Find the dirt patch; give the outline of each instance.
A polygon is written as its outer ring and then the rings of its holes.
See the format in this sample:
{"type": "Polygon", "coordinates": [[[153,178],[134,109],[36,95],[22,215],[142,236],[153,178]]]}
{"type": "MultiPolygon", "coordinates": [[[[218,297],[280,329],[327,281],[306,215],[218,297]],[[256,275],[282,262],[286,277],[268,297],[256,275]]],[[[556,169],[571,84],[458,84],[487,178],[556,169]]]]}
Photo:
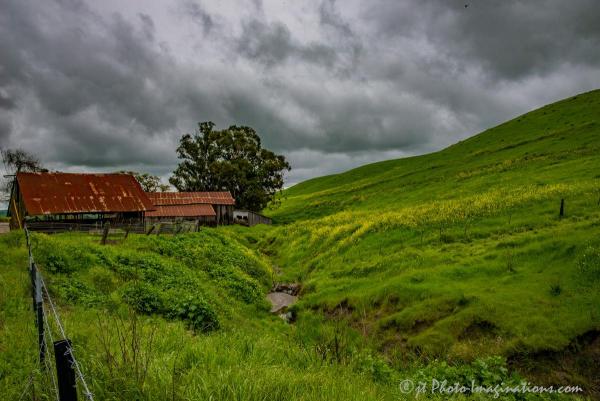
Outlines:
{"type": "Polygon", "coordinates": [[[469,325],[461,334],[459,337],[459,340],[475,340],[483,338],[495,336],[497,334],[498,328],[492,323],[488,321],[484,320],[476,320],[469,325]]]}
{"type": "Polygon", "coordinates": [[[348,299],[344,299],[335,306],[336,307],[330,308],[324,308],[323,311],[326,317],[331,318],[342,318],[340,317],[350,318],[355,309],[350,303],[348,299]]]}
{"type": "Polygon", "coordinates": [[[573,340],[563,351],[544,351],[532,353],[523,353],[512,355],[508,361],[510,367],[518,371],[537,385],[572,386],[578,385],[584,389],[584,393],[594,399],[600,399],[600,330],[591,330],[573,340]]]}

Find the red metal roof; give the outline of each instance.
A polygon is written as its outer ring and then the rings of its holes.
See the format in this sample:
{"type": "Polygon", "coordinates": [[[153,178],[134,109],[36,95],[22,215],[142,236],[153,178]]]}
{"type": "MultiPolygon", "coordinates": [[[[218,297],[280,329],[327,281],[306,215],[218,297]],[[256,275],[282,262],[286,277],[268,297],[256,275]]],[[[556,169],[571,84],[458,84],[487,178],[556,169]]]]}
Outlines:
{"type": "Polygon", "coordinates": [[[154,206],[134,177],[128,174],[84,174],[62,173],[17,173],[17,180],[27,211],[28,215],[38,215],[76,213],[141,212],[143,211],[154,210],[154,206]]]}
{"type": "Polygon", "coordinates": [[[187,217],[210,216],[215,216],[216,214],[213,208],[210,204],[192,204],[190,205],[161,205],[155,206],[156,210],[152,211],[146,212],[146,217],[187,217]]]}
{"type": "Polygon", "coordinates": [[[235,200],[227,190],[223,192],[148,192],[147,194],[154,205],[175,205],[198,204],[235,205],[235,200]]]}

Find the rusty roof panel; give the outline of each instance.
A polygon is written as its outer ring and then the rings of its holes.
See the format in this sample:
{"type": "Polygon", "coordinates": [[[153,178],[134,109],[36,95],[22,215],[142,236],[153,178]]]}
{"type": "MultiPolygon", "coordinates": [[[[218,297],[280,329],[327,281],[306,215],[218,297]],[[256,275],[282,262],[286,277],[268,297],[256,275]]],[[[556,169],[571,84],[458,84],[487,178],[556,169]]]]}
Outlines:
{"type": "Polygon", "coordinates": [[[227,190],[222,192],[148,192],[147,194],[154,205],[175,205],[198,204],[202,203],[206,204],[227,205],[235,205],[235,200],[227,190]]]}
{"type": "Polygon", "coordinates": [[[124,174],[85,174],[63,173],[17,173],[17,180],[27,211],[28,215],[40,215],[78,213],[103,213],[126,212],[138,212],[154,210],[154,206],[137,181],[132,175],[124,174]]]}
{"type": "Polygon", "coordinates": [[[215,216],[216,214],[213,208],[210,204],[192,204],[190,205],[163,205],[155,206],[156,210],[154,211],[146,212],[146,217],[190,217],[211,216],[215,216]]]}

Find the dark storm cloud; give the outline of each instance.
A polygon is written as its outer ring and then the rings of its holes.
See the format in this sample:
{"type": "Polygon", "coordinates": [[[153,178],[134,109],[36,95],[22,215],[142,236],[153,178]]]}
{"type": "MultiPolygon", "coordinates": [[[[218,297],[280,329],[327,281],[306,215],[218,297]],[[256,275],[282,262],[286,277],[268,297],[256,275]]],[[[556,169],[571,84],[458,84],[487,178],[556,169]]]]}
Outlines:
{"type": "Polygon", "coordinates": [[[202,2],[183,0],[172,6],[171,2],[120,3],[116,9],[103,2],[0,0],[0,146],[21,146],[39,154],[51,168],[101,170],[132,168],[168,175],[176,163],[174,148],[181,133],[194,131],[197,121],[213,120],[221,128],[233,124],[251,125],[260,133],[266,145],[289,156],[294,168],[289,183],[375,160],[434,150],[544,103],[593,88],[600,82],[600,8],[593,0],[476,2],[429,0],[421,2],[387,1],[362,2],[325,0],[321,2],[202,2]]]}
{"type": "Polygon", "coordinates": [[[303,61],[328,66],[332,66],[335,61],[337,56],[334,48],[318,43],[311,43],[307,45],[302,45],[294,40],[290,31],[284,24],[280,23],[267,24],[257,20],[252,20],[245,23],[241,34],[237,41],[237,50],[241,56],[259,61],[267,66],[272,66],[288,61],[289,57],[294,57],[296,61],[303,61]]]}
{"type": "Polygon", "coordinates": [[[185,1],[182,5],[182,12],[187,13],[194,23],[199,25],[206,36],[209,33],[215,24],[211,15],[205,11],[203,7],[199,4],[191,1],[185,1]]]}
{"type": "Polygon", "coordinates": [[[511,0],[491,3],[486,1],[429,0],[418,3],[378,1],[365,10],[369,20],[379,28],[378,32],[390,39],[401,37],[424,37],[446,58],[446,65],[450,68],[476,66],[482,69],[491,79],[521,79],[530,75],[542,75],[550,72],[563,63],[597,65],[600,61],[600,52],[596,51],[600,45],[600,8],[596,0],[544,0],[525,1],[511,0]]]}

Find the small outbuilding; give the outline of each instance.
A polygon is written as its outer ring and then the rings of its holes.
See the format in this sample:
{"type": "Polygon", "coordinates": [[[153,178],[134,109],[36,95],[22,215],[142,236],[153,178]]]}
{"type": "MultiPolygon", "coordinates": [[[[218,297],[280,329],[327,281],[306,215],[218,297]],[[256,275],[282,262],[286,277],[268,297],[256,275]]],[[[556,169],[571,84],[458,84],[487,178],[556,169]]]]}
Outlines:
{"type": "Polygon", "coordinates": [[[252,226],[259,224],[266,224],[268,225],[273,224],[271,218],[262,215],[258,213],[246,210],[234,210],[234,222],[241,225],[252,226]]]}
{"type": "Polygon", "coordinates": [[[229,192],[152,192],[146,193],[155,207],[155,211],[146,213],[146,216],[149,221],[162,222],[178,220],[196,221],[200,224],[207,225],[224,225],[233,223],[233,208],[236,202],[229,192]]]}
{"type": "Polygon", "coordinates": [[[17,173],[13,182],[7,215],[9,216],[11,229],[23,228],[25,222],[32,229],[61,224],[66,227],[70,224],[95,224],[102,225],[105,221],[114,224],[138,224],[143,223],[145,213],[154,210],[154,206],[135,178],[129,174],[92,174],[49,172],[41,173],[17,173]]]}

